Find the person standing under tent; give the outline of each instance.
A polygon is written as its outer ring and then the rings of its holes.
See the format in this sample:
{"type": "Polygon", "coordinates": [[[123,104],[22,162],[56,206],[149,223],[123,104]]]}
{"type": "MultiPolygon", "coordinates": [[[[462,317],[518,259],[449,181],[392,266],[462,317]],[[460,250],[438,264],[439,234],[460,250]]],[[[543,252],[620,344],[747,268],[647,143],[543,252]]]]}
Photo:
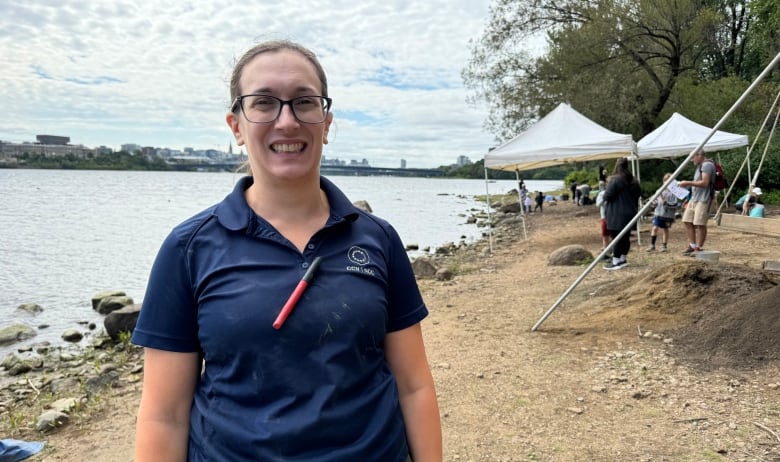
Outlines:
{"type": "MultiPolygon", "coordinates": [[[[631,221],[638,211],[638,203],[641,193],[640,186],[629,169],[628,158],[622,157],[616,162],[614,174],[609,179],[604,196],[607,225],[612,240],[614,240],[631,221]]],[[[628,265],[627,256],[630,249],[630,232],[626,232],[614,245],[612,261],[603,266],[605,270],[618,270],[628,265]]]]}
{"type": "Polygon", "coordinates": [[[707,224],[711,202],[714,196],[715,163],[705,157],[705,153],[700,149],[694,155],[692,161],[696,167],[693,180],[689,181],[681,181],[677,184],[683,188],[691,187],[691,196],[683,214],[682,221],[685,227],[689,245],[682,253],[688,256],[692,256],[703,249],[707,234],[707,224]]]}

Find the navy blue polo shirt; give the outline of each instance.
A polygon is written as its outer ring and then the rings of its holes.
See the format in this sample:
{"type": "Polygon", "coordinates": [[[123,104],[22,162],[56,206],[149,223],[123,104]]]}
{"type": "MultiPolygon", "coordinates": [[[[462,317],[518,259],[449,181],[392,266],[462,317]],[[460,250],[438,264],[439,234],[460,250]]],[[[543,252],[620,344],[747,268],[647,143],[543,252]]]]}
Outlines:
{"type": "Polygon", "coordinates": [[[206,364],[196,387],[190,422],[189,461],[405,461],[408,448],[396,383],[385,359],[384,344],[385,334],[412,326],[428,315],[399,235],[387,222],[356,208],[331,182],[321,177],[321,186],[330,203],[330,216],[325,226],[313,236],[303,253],[248,207],[244,195],[253,178],[242,178],[225,200],[177,226],[164,241],[153,266],[133,340],[137,345],[176,352],[201,352],[206,364]],[[323,258],[317,273],[280,330],[273,329],[272,322],[316,256],[323,258]]]}

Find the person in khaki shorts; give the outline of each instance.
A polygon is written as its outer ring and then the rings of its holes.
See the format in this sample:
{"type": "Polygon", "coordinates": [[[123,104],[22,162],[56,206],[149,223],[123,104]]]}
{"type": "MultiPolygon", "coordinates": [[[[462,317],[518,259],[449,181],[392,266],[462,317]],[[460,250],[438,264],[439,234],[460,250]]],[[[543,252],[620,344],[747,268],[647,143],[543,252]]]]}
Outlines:
{"type": "Polygon", "coordinates": [[[715,176],[715,167],[714,162],[706,158],[703,150],[698,150],[693,157],[693,162],[697,167],[692,181],[679,181],[679,186],[684,188],[691,187],[691,198],[684,212],[682,219],[690,245],[682,253],[691,256],[702,250],[707,236],[707,223],[710,205],[713,195],[713,180],[715,176]]]}

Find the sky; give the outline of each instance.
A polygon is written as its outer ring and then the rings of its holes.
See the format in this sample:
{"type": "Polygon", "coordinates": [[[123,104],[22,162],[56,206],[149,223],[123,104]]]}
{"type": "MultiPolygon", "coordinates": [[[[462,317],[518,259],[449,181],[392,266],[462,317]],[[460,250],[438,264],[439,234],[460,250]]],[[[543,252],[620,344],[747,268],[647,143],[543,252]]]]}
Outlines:
{"type": "Polygon", "coordinates": [[[0,140],[15,142],[35,141],[36,134],[70,136],[71,143],[94,147],[104,145],[116,150],[128,143],[172,149],[227,149],[233,138],[224,120],[229,101],[228,83],[235,60],[255,43],[271,39],[290,39],[311,48],[319,57],[328,75],[334,122],[324,156],[349,161],[367,159],[373,167],[399,167],[403,158],[408,168],[427,168],[453,164],[461,154],[476,162],[495,144],[495,137],[482,128],[488,109],[470,104],[460,75],[470,56],[469,39],[478,39],[488,21],[489,0],[298,0],[242,2],[215,0],[0,0],[0,140]]]}

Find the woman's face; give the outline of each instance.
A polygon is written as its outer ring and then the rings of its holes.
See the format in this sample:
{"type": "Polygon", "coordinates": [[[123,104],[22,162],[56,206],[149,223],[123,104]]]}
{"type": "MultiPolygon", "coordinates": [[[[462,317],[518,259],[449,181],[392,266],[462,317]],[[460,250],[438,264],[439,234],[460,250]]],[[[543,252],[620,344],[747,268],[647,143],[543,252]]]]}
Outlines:
{"type": "MultiPolygon", "coordinates": [[[[239,145],[246,146],[253,175],[258,179],[292,180],[319,177],[319,167],[323,148],[332,119],[332,114],[328,114],[324,122],[317,124],[302,123],[295,118],[289,105],[284,105],[277,120],[269,123],[253,123],[248,121],[240,110],[236,113],[229,113],[226,119],[239,145]]],[[[264,94],[287,100],[301,96],[321,96],[321,84],[314,67],[303,55],[291,50],[260,53],[245,65],[240,78],[241,94],[264,94]]]]}

